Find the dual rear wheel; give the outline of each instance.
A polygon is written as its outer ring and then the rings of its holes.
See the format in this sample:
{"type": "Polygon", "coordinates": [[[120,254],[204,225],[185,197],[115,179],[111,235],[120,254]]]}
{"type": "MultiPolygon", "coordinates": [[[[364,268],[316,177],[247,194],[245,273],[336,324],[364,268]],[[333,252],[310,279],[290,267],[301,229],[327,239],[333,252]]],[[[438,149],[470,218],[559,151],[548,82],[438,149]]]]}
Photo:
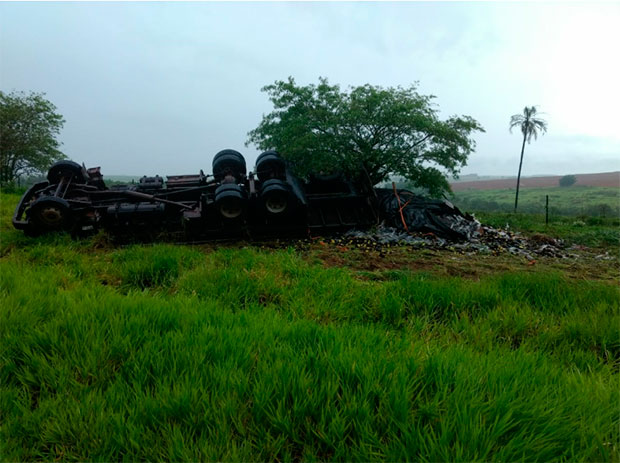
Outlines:
{"type": "Polygon", "coordinates": [[[263,183],[261,188],[260,195],[261,201],[266,212],[271,215],[279,215],[285,213],[291,206],[291,193],[287,183],[278,179],[270,179],[263,183]]]}
{"type": "MultiPolygon", "coordinates": [[[[221,216],[225,219],[230,220],[239,219],[245,214],[247,207],[247,195],[244,189],[239,185],[232,183],[219,185],[215,192],[215,202],[216,208],[221,216]]],[[[260,193],[260,201],[264,209],[269,216],[274,216],[284,214],[291,208],[292,196],[289,188],[285,181],[277,179],[271,179],[263,183],[260,193]]]]}
{"type": "Polygon", "coordinates": [[[217,187],[215,194],[215,204],[218,211],[223,218],[229,220],[239,219],[245,213],[247,202],[247,196],[245,190],[240,186],[234,183],[227,183],[217,187]]]}
{"type": "MultiPolygon", "coordinates": [[[[245,160],[239,152],[231,149],[227,149],[219,152],[215,155],[212,166],[215,179],[219,181],[225,181],[226,177],[232,176],[237,183],[233,183],[229,177],[229,183],[223,183],[215,190],[215,202],[218,212],[224,219],[231,220],[239,219],[245,214],[247,207],[247,193],[238,183],[242,182],[246,175],[246,165],[245,160]]],[[[275,151],[265,151],[257,159],[255,170],[258,178],[262,183],[260,191],[260,201],[267,214],[273,216],[283,214],[291,208],[291,195],[290,188],[285,180],[286,176],[286,169],[284,161],[275,151]]]]}

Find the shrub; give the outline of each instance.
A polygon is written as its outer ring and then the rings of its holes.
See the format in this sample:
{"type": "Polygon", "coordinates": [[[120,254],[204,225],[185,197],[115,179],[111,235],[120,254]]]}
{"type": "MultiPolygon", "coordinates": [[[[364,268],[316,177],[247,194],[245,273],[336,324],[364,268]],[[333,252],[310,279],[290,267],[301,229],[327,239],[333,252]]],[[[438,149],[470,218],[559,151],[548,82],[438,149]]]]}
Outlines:
{"type": "Polygon", "coordinates": [[[573,185],[577,182],[577,179],[575,175],[565,175],[559,179],[559,186],[564,187],[569,187],[573,185]]]}

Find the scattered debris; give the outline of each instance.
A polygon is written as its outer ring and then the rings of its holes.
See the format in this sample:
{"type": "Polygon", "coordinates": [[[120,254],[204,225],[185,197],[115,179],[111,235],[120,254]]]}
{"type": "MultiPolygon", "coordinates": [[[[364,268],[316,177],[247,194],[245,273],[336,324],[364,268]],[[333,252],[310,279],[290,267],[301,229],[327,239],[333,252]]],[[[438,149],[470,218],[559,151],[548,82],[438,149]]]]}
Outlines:
{"type": "Polygon", "coordinates": [[[394,187],[393,192],[382,191],[383,195],[380,204],[380,209],[384,224],[405,232],[415,232],[430,233],[451,240],[469,240],[479,235],[481,224],[473,216],[463,213],[449,201],[425,198],[406,190],[397,191],[394,187]]]}
{"type": "Polygon", "coordinates": [[[518,233],[486,226],[480,226],[479,221],[474,221],[479,225],[477,233],[471,233],[471,238],[467,240],[455,241],[440,237],[431,233],[407,232],[390,227],[381,226],[369,231],[352,230],[344,234],[340,239],[344,241],[336,243],[342,245],[352,240],[365,240],[379,245],[396,244],[403,244],[412,246],[416,248],[437,249],[445,249],[465,253],[474,253],[493,254],[508,253],[525,257],[530,261],[535,261],[535,256],[563,258],[576,256],[568,252],[563,241],[547,237],[543,244],[538,240],[528,238],[518,233]]]}
{"type": "Polygon", "coordinates": [[[598,260],[613,260],[614,258],[614,256],[609,255],[609,253],[607,250],[604,254],[600,254],[595,256],[594,258],[598,260]]]}

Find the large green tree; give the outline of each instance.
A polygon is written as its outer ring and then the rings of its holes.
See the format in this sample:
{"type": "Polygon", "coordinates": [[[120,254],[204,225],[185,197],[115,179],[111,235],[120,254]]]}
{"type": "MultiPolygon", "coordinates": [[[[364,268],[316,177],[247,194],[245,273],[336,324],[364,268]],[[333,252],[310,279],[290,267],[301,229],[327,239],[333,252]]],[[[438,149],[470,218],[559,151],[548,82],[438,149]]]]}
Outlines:
{"type": "Polygon", "coordinates": [[[65,121],[51,102],[44,98],[44,94],[19,92],[5,93],[0,91],[0,182],[5,183],[14,181],[21,175],[43,172],[56,160],[65,158],[64,154],[59,150],[60,144],[57,137],[65,121]]]}
{"type": "Polygon", "coordinates": [[[274,149],[291,162],[299,174],[303,176],[318,172],[344,171],[351,175],[367,178],[374,184],[384,181],[392,175],[399,175],[408,179],[416,186],[425,188],[434,196],[450,190],[445,174],[456,175],[474,149],[473,132],[484,131],[477,121],[468,116],[453,116],[445,120],[440,119],[432,96],[418,94],[416,84],[407,88],[364,85],[343,90],[337,85],[330,85],[327,79],[321,78],[317,85],[298,86],[292,77],[285,81],[278,81],[263,88],[273,105],[273,111],[263,117],[258,127],[248,133],[248,144],[253,143],[261,150],[274,149]]]}
{"type": "Polygon", "coordinates": [[[514,211],[515,213],[517,210],[520,181],[525,145],[526,141],[530,144],[533,137],[536,140],[539,132],[545,133],[547,130],[547,121],[537,117],[537,110],[535,106],[528,107],[526,106],[523,110],[523,114],[516,114],[511,117],[509,129],[510,129],[511,134],[513,129],[517,127],[521,130],[523,137],[516,189],[514,211]]]}

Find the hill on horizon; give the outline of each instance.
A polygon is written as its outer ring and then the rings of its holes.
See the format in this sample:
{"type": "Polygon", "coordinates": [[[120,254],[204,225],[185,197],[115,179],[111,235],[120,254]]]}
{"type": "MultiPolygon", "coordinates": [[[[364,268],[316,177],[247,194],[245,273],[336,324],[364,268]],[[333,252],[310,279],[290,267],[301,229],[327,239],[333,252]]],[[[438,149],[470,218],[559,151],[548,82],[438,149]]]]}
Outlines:
{"type": "MultiPolygon", "coordinates": [[[[475,190],[487,190],[509,188],[515,189],[516,177],[498,177],[490,179],[451,181],[451,186],[453,191],[475,190]]],[[[587,186],[616,187],[620,188],[620,171],[583,174],[575,174],[577,181],[574,186],[587,186]]],[[[547,187],[559,186],[559,179],[563,177],[562,175],[553,175],[551,176],[539,176],[521,177],[520,182],[520,188],[547,187]]]]}

